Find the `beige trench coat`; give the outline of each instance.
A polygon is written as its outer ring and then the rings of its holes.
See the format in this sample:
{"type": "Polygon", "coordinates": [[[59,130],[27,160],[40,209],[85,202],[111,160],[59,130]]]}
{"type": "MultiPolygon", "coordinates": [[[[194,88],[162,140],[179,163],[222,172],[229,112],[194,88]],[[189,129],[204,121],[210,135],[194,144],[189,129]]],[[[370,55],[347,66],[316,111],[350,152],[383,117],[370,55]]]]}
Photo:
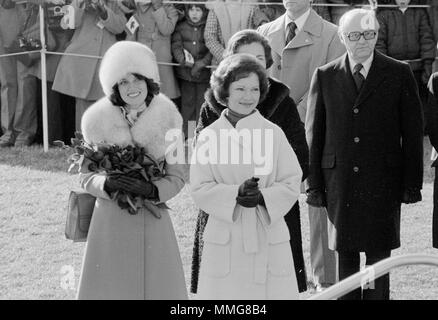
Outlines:
{"type": "MultiPolygon", "coordinates": [[[[94,13],[90,13],[78,8],[77,0],[74,0],[71,4],[75,6],[76,29],[70,44],[65,51],[67,53],[72,53],[96,56],[103,56],[109,47],[116,42],[116,34],[123,32],[126,21],[124,14],[121,11],[116,2],[107,0],[106,8],[108,15],[107,19],[103,21],[94,13]]],[[[67,56],[63,56],[60,60],[54,81],[53,90],[78,98],[89,100],[96,100],[104,96],[98,78],[98,73],[101,59],[67,56]]]]}
{"type": "Polygon", "coordinates": [[[345,52],[345,48],[340,41],[337,32],[337,26],[321,18],[315,11],[311,9],[310,14],[304,25],[302,30],[297,31],[295,38],[285,47],[285,14],[273,21],[259,27],[258,31],[269,39],[272,50],[272,54],[274,62],[269,71],[271,77],[278,79],[290,88],[290,95],[296,103],[301,119],[304,123],[307,106],[307,96],[313,74],[316,69],[340,56],[345,52]]]}
{"type": "MultiPolygon", "coordinates": [[[[127,32],[127,40],[136,41],[146,45],[154,51],[158,62],[163,62],[168,63],[172,62],[171,45],[171,36],[176,26],[178,19],[178,13],[173,5],[166,5],[155,11],[153,9],[151,5],[142,5],[138,4],[136,13],[133,15],[140,25],[133,35],[128,29],[127,32]]],[[[171,99],[180,98],[180,90],[174,72],[173,66],[159,65],[160,83],[160,91],[171,99]]]]}

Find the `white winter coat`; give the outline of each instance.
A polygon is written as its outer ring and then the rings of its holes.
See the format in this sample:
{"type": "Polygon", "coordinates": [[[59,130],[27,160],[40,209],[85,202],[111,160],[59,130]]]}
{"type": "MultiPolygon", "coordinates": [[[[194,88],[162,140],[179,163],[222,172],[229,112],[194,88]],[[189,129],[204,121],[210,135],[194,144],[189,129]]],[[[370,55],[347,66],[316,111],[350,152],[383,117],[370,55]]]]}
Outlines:
{"type": "Polygon", "coordinates": [[[283,131],[276,125],[262,117],[258,111],[240,120],[234,129],[224,115],[225,109],[219,119],[200,133],[193,156],[190,175],[192,196],[199,208],[210,215],[204,234],[204,245],[200,271],[198,294],[199,299],[298,299],[298,292],[292,256],[289,243],[290,235],[283,217],[291,208],[299,197],[302,172],[296,156],[283,131]],[[224,153],[225,140],[220,138],[221,129],[237,132],[243,128],[250,129],[252,141],[256,138],[257,132],[251,129],[261,129],[261,140],[252,144],[239,139],[230,139],[228,151],[229,161],[231,161],[231,147],[237,147],[240,152],[248,152],[253,156],[249,164],[224,164],[220,158],[224,153]],[[239,185],[254,175],[260,178],[258,184],[265,201],[266,207],[244,208],[236,203],[239,185]],[[268,173],[257,174],[254,156],[257,152],[257,146],[261,147],[262,153],[272,155],[272,170],[268,173]],[[210,160],[207,164],[202,157],[206,150],[213,155],[217,152],[219,163],[210,160]],[[218,137],[216,145],[214,136],[218,137]]]}

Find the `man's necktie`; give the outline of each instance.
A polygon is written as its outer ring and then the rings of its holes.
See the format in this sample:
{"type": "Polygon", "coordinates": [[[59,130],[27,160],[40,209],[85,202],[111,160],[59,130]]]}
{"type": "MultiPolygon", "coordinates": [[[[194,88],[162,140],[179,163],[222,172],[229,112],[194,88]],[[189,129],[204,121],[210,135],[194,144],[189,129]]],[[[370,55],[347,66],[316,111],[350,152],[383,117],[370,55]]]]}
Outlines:
{"type": "Polygon", "coordinates": [[[359,63],[354,66],[353,72],[353,76],[356,86],[358,92],[360,92],[361,89],[365,80],[365,79],[361,72],[360,72],[363,67],[363,65],[359,63]]]}
{"type": "Polygon", "coordinates": [[[286,45],[294,38],[296,34],[295,31],[297,27],[295,23],[294,22],[290,22],[288,25],[288,33],[286,39],[286,45]]]}

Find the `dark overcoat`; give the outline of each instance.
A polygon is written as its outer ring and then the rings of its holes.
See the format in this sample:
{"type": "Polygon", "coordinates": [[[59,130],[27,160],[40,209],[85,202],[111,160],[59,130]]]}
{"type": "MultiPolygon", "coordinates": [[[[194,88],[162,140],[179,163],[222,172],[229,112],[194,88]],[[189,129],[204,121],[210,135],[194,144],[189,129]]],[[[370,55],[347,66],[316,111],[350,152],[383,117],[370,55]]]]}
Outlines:
{"type": "MultiPolygon", "coordinates": [[[[428,102],[425,107],[425,129],[427,134],[429,135],[430,141],[435,150],[438,150],[438,72],[431,75],[428,86],[429,92],[429,98],[428,102]]],[[[435,168],[434,190],[433,193],[433,224],[432,231],[433,243],[433,247],[438,248],[438,172],[437,168],[438,164],[438,159],[435,158],[431,166],[435,168]]]]}
{"type": "MultiPolygon", "coordinates": [[[[307,177],[308,171],[308,161],[309,153],[305,136],[304,125],[301,121],[295,104],[292,98],[289,97],[289,89],[282,83],[270,78],[269,80],[270,86],[269,91],[265,100],[261,102],[257,108],[264,117],[277,125],[283,130],[297,157],[303,172],[303,180],[307,177]]],[[[290,242],[298,284],[299,292],[307,291],[307,281],[302,246],[300,216],[298,201],[291,209],[285,218],[290,234],[290,242]]],[[[209,215],[202,211],[199,212],[195,233],[192,266],[191,292],[196,294],[198,284],[199,270],[202,253],[203,242],[202,237],[209,215]]],[[[203,129],[218,119],[222,111],[225,107],[217,102],[210,88],[205,95],[205,102],[201,108],[200,118],[196,130],[197,134],[203,129]]]]}
{"type": "Polygon", "coordinates": [[[360,92],[357,92],[346,54],[330,63],[317,69],[312,80],[306,129],[310,152],[309,188],[326,192],[328,214],[331,224],[329,228],[329,245],[332,250],[361,251],[390,250],[400,246],[400,213],[402,193],[407,188],[416,188],[421,189],[423,173],[423,126],[421,105],[416,83],[408,64],[392,59],[374,50],[374,58],[367,77],[360,92]]]}

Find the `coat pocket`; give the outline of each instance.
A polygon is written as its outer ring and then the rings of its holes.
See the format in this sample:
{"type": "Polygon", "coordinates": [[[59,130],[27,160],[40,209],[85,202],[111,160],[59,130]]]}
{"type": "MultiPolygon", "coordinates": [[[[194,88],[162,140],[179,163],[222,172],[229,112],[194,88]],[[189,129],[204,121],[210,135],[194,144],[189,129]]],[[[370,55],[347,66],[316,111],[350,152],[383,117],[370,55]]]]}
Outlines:
{"type": "Polygon", "coordinates": [[[325,154],[327,155],[323,155],[321,161],[321,168],[326,169],[334,168],[335,164],[335,155],[333,154],[325,154]]]}
{"type": "Polygon", "coordinates": [[[230,273],[230,258],[231,252],[230,235],[230,231],[226,226],[222,226],[211,218],[207,223],[203,238],[204,242],[201,263],[201,273],[213,277],[224,277],[230,273]]]}
{"type": "Polygon", "coordinates": [[[267,237],[268,243],[268,269],[271,274],[277,276],[290,276],[294,269],[293,265],[293,261],[290,244],[289,245],[290,236],[288,228],[285,221],[280,221],[272,228],[268,229],[267,237]]]}

